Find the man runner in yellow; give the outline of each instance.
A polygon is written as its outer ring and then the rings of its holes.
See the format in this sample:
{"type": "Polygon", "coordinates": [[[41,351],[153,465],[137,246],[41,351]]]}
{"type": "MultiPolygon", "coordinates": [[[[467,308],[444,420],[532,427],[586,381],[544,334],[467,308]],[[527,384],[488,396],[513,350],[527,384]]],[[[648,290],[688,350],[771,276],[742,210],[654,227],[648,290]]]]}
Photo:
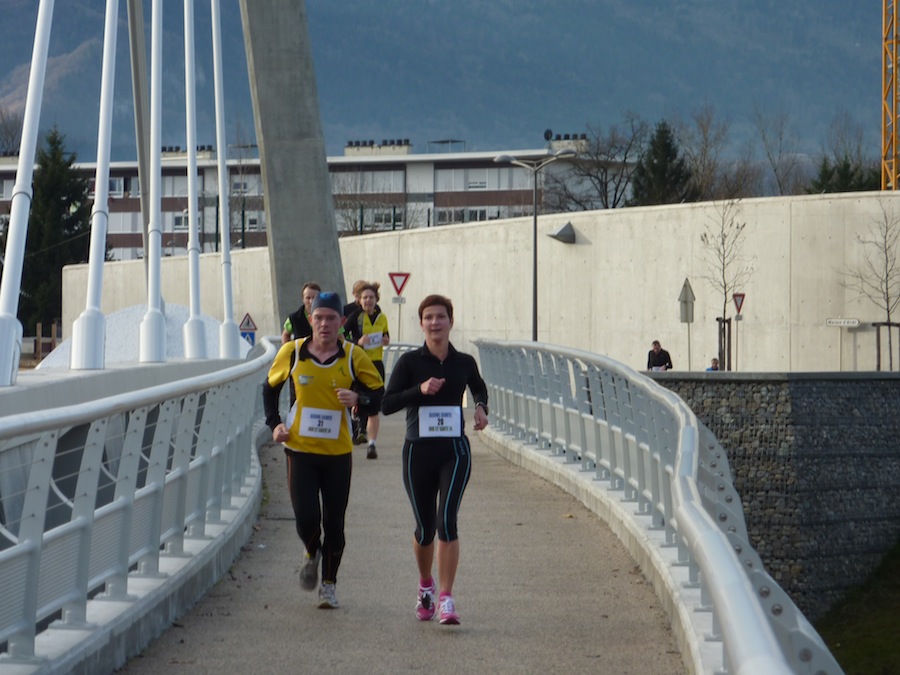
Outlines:
{"type": "Polygon", "coordinates": [[[305,556],[301,564],[300,583],[305,590],[315,590],[321,559],[321,581],[318,604],[322,608],[338,608],[335,583],[345,544],[344,525],[351,481],[352,443],[348,408],[355,406],[374,413],[378,411],[384,390],[383,380],[364,350],[340,339],[342,304],[338,293],[322,292],[311,302],[312,337],[283,343],[273,362],[263,387],[263,398],[267,424],[272,431],[273,440],[284,445],[287,462],[288,482],[298,535],[305,545],[305,556]],[[292,381],[296,398],[286,418],[280,416],[278,405],[280,390],[287,380],[292,381]]]}

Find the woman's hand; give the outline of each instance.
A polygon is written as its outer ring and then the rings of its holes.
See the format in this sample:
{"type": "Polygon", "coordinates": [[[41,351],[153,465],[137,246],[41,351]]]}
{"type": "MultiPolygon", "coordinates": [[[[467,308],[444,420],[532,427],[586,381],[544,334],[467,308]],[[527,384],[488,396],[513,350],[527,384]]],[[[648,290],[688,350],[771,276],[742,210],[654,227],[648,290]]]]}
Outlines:
{"type": "Polygon", "coordinates": [[[424,395],[434,395],[441,389],[445,382],[445,378],[434,378],[432,377],[420,384],[420,392],[424,395]]]}
{"type": "Polygon", "coordinates": [[[482,407],[480,405],[475,408],[474,417],[474,424],[473,426],[474,430],[478,431],[482,430],[489,424],[487,415],[485,413],[482,407]]]}

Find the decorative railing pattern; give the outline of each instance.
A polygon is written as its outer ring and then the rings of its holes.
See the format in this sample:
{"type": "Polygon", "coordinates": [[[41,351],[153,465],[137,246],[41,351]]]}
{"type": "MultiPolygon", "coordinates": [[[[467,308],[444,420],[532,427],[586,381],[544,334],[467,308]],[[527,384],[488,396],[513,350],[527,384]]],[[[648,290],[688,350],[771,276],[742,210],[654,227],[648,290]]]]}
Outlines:
{"type": "Polygon", "coordinates": [[[255,449],[268,439],[260,407],[260,384],[276,350],[267,342],[245,362],[209,374],[104,399],[0,419],[0,672],[5,664],[42,664],[49,656],[36,646],[36,638],[49,626],[91,631],[90,602],[129,603],[140,579],[166,576],[161,560],[190,557],[194,542],[210,540],[220,533],[239,503],[247,502],[248,485],[262,481],[255,449]]]}
{"type": "Polygon", "coordinates": [[[629,541],[642,548],[639,562],[663,599],[689,671],[708,673],[838,673],[843,672],[816,631],[765,569],[749,542],[740,499],[734,488],[724,450],[683,401],[645,376],[620,363],[590,353],[528,342],[498,342],[482,340],[476,342],[491,399],[491,421],[494,431],[577,472],[575,480],[599,486],[609,507],[644,534],[629,541]]]}

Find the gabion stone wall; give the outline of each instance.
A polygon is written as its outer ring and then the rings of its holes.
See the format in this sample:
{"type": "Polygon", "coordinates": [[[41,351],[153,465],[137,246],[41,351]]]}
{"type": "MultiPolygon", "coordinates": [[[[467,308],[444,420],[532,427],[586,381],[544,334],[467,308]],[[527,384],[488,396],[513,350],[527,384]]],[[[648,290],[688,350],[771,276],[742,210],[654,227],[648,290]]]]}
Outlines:
{"type": "Polygon", "coordinates": [[[678,394],[714,433],[727,452],[737,491],[741,496],[750,538],[767,569],[811,621],[818,619],[851,589],[865,581],[900,536],[900,375],[878,373],[754,374],[728,373],[690,374],[652,373],[653,380],[678,394]]]}

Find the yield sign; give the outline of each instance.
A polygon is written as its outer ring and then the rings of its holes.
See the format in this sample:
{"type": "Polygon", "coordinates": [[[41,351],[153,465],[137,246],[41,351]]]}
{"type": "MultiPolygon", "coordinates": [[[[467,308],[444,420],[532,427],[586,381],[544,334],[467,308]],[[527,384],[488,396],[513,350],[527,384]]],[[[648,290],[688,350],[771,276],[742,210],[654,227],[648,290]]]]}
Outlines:
{"type": "Polygon", "coordinates": [[[389,276],[397,295],[401,296],[411,273],[402,272],[390,272],[389,276]]]}
{"type": "Polygon", "coordinates": [[[737,313],[740,314],[745,297],[745,293],[741,292],[742,293],[734,293],[733,296],[734,303],[736,307],[737,313]]]}

